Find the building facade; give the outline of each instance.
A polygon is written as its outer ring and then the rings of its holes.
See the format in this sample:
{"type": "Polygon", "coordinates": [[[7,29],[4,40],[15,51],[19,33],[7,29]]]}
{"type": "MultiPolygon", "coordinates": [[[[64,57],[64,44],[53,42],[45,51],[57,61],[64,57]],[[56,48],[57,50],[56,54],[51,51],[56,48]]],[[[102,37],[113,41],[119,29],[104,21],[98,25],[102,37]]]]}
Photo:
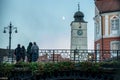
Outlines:
{"type": "MultiPolygon", "coordinates": [[[[95,43],[94,41],[95,45],[94,46],[95,50],[103,50],[101,51],[108,50],[120,50],[120,0],[95,0],[95,15],[94,19],[95,29],[95,43]]],[[[111,53],[113,52],[108,52],[111,54],[107,54],[101,53],[98,55],[102,60],[102,58],[106,58],[114,56],[115,55],[111,53]]]]}

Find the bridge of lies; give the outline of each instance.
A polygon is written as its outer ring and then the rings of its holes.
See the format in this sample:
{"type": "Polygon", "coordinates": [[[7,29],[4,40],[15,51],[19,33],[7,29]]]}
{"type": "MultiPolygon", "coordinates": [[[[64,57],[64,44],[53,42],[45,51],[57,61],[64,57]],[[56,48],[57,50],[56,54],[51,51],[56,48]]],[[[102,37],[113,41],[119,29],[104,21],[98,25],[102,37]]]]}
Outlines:
{"type": "MultiPolygon", "coordinates": [[[[114,68],[110,69],[111,67],[107,69],[107,68],[108,67],[104,66],[103,65],[103,69],[98,70],[100,69],[98,69],[95,73],[93,70],[93,72],[89,72],[89,70],[85,71],[83,69],[83,71],[79,69],[78,71],[77,66],[78,65],[75,65],[76,69],[74,70],[62,70],[64,71],[60,70],[54,71],[50,73],[46,71],[47,72],[43,72],[45,73],[41,75],[41,74],[32,75],[32,72],[24,71],[24,70],[18,73],[17,74],[14,70],[12,73],[12,76],[8,77],[11,79],[9,80],[19,80],[17,79],[22,80],[118,80],[120,70],[118,65],[117,69],[113,67],[114,68]],[[96,72],[98,71],[100,71],[101,72],[96,72]],[[105,70],[104,68],[105,67],[105,70]]],[[[78,63],[76,62],[90,61],[94,62],[105,61],[116,60],[120,60],[120,50],[103,50],[105,51],[97,50],[82,50],[74,49],[76,50],[66,49],[40,49],[39,52],[39,57],[38,61],[41,62],[54,62],[52,63],[56,62],[67,61],[72,61],[78,63]],[[102,54],[104,55],[101,55],[102,54]]],[[[16,67],[17,70],[20,67],[16,67]]]]}
{"type": "Polygon", "coordinates": [[[76,50],[68,49],[40,49],[39,52],[39,56],[40,56],[38,60],[38,61],[42,62],[40,61],[46,62],[53,61],[57,62],[58,61],[73,61],[77,62],[88,61],[95,61],[93,62],[102,61],[107,61],[117,59],[119,59],[120,55],[120,50],[86,50],[74,49],[76,50]]]}

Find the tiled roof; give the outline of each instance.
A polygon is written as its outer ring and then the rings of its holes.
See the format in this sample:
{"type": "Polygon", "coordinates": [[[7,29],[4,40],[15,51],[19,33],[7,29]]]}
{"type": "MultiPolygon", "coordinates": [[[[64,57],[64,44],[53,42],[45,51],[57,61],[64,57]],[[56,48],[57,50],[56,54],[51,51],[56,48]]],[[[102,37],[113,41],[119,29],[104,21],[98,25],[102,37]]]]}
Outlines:
{"type": "Polygon", "coordinates": [[[100,12],[102,13],[109,12],[120,11],[120,0],[96,0],[95,3],[95,4],[100,12]]]}
{"type": "Polygon", "coordinates": [[[54,54],[54,58],[53,55],[53,54],[50,55],[52,56],[48,58],[47,55],[45,55],[39,56],[38,61],[39,62],[44,62],[53,61],[53,57],[54,59],[54,61],[70,61],[70,59],[68,58],[64,58],[60,55],[62,54],[54,54]]]}

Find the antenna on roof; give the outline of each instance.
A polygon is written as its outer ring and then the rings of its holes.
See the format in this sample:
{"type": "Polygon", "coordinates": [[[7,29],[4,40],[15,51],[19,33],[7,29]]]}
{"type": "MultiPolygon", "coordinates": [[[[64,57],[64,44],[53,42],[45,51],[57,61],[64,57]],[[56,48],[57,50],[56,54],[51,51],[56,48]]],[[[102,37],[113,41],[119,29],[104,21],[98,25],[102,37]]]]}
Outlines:
{"type": "Polygon", "coordinates": [[[78,11],[80,11],[80,2],[78,2],[78,11]]]}

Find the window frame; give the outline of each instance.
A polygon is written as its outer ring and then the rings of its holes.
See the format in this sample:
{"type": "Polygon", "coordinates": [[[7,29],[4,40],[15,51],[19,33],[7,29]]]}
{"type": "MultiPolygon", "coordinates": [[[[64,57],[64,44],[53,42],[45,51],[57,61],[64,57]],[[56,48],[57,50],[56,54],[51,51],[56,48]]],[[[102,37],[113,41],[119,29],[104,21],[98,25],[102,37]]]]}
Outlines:
{"type": "Polygon", "coordinates": [[[99,34],[100,32],[100,25],[98,21],[95,23],[96,27],[96,34],[99,34]]]}
{"type": "Polygon", "coordinates": [[[111,33],[110,31],[111,35],[118,34],[119,30],[119,25],[120,25],[119,21],[119,17],[117,16],[113,16],[110,20],[110,29],[111,33]]]}
{"type": "Polygon", "coordinates": [[[120,50],[120,41],[111,41],[110,44],[111,55],[111,59],[112,58],[117,56],[117,50],[120,50]],[[113,44],[117,44],[117,49],[113,49],[113,44]]]}

